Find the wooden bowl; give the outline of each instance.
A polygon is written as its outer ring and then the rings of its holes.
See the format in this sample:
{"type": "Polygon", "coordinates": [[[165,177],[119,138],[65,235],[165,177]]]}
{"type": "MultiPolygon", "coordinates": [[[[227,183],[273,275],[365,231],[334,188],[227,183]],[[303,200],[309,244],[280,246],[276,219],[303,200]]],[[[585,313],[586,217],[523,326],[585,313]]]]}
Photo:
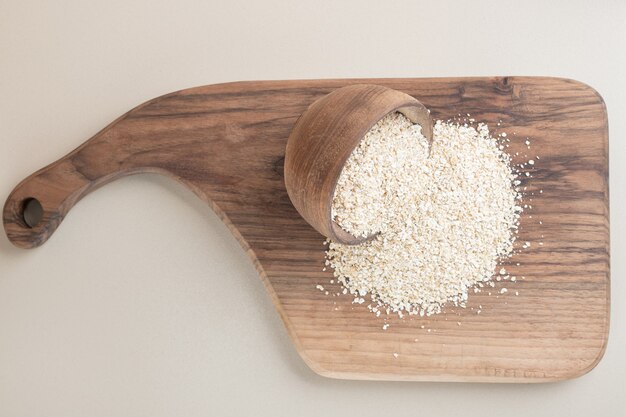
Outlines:
{"type": "Polygon", "coordinates": [[[373,237],[356,237],[343,229],[331,218],[331,206],[338,179],[347,160],[364,136],[377,122],[390,113],[397,111],[403,114],[414,123],[419,123],[422,127],[422,133],[430,142],[432,138],[432,123],[429,110],[416,99],[402,92],[381,86],[375,85],[357,84],[338,89],[312,103],[296,122],[289,136],[285,151],[284,172],[286,188],[291,201],[301,216],[320,233],[334,241],[346,244],[358,244],[373,237]]]}

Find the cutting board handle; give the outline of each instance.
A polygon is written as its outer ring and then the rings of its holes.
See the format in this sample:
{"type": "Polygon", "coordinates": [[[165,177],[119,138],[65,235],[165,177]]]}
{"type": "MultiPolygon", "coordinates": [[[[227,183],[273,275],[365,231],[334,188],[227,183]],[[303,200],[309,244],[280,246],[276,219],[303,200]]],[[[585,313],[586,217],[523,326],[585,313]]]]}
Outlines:
{"type": "Polygon", "coordinates": [[[126,175],[142,172],[162,172],[146,163],[146,158],[132,158],[137,152],[132,145],[132,129],[121,128],[119,122],[125,119],[126,114],[108,126],[69,154],[29,176],[16,186],[7,199],[3,211],[3,223],[8,238],[14,245],[23,248],[32,248],[42,245],[54,232],[70,209],[83,197],[92,191],[109,182],[126,175]]]}

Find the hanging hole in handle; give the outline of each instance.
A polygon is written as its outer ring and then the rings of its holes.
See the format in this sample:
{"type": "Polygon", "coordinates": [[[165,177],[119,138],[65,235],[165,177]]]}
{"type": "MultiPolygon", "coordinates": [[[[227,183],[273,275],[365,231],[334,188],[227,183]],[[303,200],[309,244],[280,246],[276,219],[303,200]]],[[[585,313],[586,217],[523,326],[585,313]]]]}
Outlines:
{"type": "Polygon", "coordinates": [[[22,218],[26,225],[30,228],[36,227],[41,221],[43,217],[43,208],[39,200],[35,198],[28,198],[23,201],[22,207],[22,218]]]}

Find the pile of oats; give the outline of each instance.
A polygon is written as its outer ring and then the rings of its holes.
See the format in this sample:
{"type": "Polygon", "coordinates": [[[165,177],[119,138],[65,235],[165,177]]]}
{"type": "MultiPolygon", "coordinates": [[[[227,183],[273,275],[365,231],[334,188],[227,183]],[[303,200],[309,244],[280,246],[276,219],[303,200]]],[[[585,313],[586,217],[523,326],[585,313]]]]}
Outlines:
{"type": "Polygon", "coordinates": [[[356,303],[370,302],[370,309],[379,316],[381,311],[425,315],[439,313],[446,302],[464,306],[469,289],[483,282],[490,281],[499,262],[512,254],[516,230],[522,209],[518,204],[521,197],[516,188],[517,175],[511,165],[511,159],[484,124],[471,126],[439,121],[435,124],[431,149],[418,124],[414,125],[401,113],[393,113],[380,121],[372,128],[351,155],[342,172],[335,193],[331,214],[342,228],[357,236],[366,236],[378,233],[376,238],[360,245],[351,246],[330,242],[326,255],[335,277],[355,298],[356,303]]]}

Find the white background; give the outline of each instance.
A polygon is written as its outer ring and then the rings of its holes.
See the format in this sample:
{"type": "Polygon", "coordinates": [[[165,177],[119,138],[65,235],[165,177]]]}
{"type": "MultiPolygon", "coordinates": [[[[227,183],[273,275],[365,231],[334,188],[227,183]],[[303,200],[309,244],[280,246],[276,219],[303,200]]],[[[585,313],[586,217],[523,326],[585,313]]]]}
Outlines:
{"type": "Polygon", "coordinates": [[[606,355],[594,371],[579,379],[562,383],[527,385],[362,382],[331,380],[317,376],[301,362],[248,259],[218,218],[192,194],[172,181],[152,175],[129,177],[102,188],[79,203],[49,242],[37,250],[17,250],[0,232],[0,416],[7,416],[391,415],[536,416],[619,416],[626,411],[626,332],[625,289],[626,206],[626,7],[623,1],[504,2],[298,1],[162,1],[152,0],[50,1],[0,0],[0,201],[23,178],[73,149],[122,113],[151,98],[182,88],[235,80],[355,77],[396,77],[510,75],[551,75],[578,79],[591,85],[603,95],[609,111],[611,172],[612,300],[611,334],[606,355]]]}

